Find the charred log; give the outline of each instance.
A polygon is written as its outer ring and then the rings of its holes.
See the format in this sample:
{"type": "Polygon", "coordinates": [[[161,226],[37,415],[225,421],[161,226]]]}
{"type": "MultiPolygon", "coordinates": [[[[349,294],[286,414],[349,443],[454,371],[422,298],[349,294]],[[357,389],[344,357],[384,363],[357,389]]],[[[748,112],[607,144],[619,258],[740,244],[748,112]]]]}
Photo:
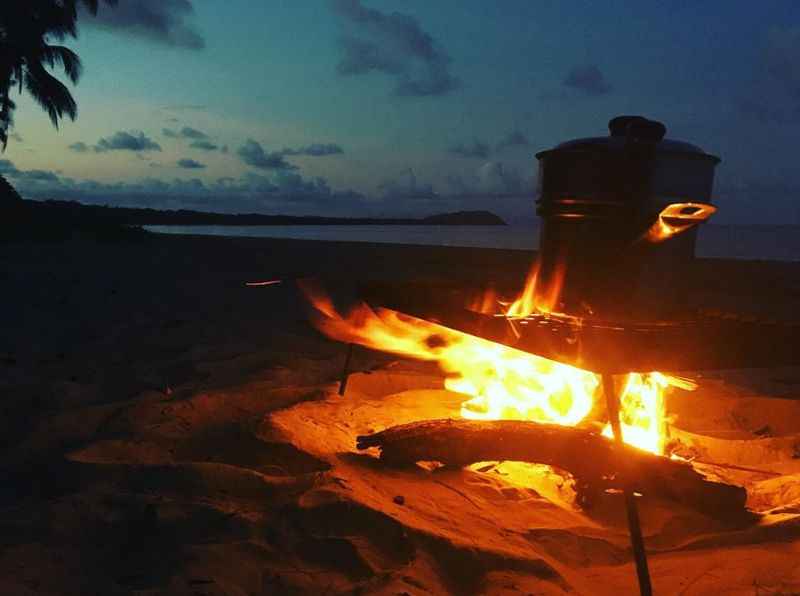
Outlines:
{"type": "Polygon", "coordinates": [[[380,448],[382,461],[395,466],[412,465],[419,461],[435,461],[458,467],[482,461],[508,460],[545,464],[567,471],[574,477],[580,503],[589,507],[593,496],[604,490],[624,488],[623,478],[627,478],[630,488],[641,494],[669,499],[719,519],[734,519],[745,513],[746,491],[741,487],[709,481],[688,463],[673,460],[630,447],[619,448],[610,440],[594,432],[577,428],[523,421],[478,421],[445,419],[419,422],[396,426],[377,433],[357,437],[358,449],[380,448]]]}

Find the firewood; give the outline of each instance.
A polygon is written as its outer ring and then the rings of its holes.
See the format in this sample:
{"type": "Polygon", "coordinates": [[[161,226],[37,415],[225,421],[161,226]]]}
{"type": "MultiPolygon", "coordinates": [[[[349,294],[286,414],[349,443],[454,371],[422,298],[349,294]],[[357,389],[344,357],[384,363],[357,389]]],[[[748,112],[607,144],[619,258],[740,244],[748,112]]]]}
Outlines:
{"type": "Polygon", "coordinates": [[[390,465],[410,465],[420,461],[436,461],[453,466],[463,466],[482,461],[520,461],[550,465],[570,473],[574,477],[580,505],[590,507],[595,496],[608,489],[623,489],[625,478],[631,489],[643,495],[665,498],[685,505],[718,519],[740,519],[745,513],[746,491],[741,487],[709,481],[688,463],[659,456],[628,446],[621,449],[603,435],[585,429],[524,421],[484,421],[444,419],[418,422],[392,427],[380,432],[356,438],[359,450],[374,447],[381,449],[381,460],[390,465]]]}

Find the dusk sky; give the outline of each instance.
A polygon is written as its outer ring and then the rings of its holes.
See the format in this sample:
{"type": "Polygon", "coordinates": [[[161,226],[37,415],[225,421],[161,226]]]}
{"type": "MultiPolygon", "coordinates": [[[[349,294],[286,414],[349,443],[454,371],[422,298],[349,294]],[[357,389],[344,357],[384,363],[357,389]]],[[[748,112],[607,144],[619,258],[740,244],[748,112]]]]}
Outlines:
{"type": "Polygon", "coordinates": [[[639,114],[666,122],[669,137],[689,141],[722,158],[715,185],[718,222],[800,224],[800,168],[796,167],[800,112],[800,3],[794,1],[656,1],[389,0],[120,0],[118,9],[102,7],[99,17],[83,16],[79,42],[71,44],[84,61],[84,77],[74,91],[80,116],[55,131],[44,112],[27,97],[19,98],[13,137],[0,161],[0,171],[29,198],[63,198],[95,203],[244,212],[339,215],[419,215],[461,209],[488,209],[514,221],[534,218],[535,152],[576,136],[606,135],[607,120],[619,114],[639,114]]]}

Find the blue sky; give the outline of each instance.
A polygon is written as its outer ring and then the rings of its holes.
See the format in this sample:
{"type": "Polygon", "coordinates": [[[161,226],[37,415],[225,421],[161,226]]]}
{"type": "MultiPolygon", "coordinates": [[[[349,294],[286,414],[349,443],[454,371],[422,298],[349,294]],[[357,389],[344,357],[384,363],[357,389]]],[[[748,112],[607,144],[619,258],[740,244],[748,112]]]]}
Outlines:
{"type": "Polygon", "coordinates": [[[637,113],[666,122],[670,137],[688,140],[723,158],[716,182],[720,222],[799,223],[800,173],[795,165],[800,105],[800,4],[793,1],[627,1],[349,0],[120,0],[120,7],[82,18],[80,39],[72,44],[85,63],[84,78],[74,90],[80,112],[78,120],[53,130],[45,114],[24,97],[18,100],[15,136],[0,159],[0,170],[27,196],[77,199],[87,202],[238,212],[397,215],[419,215],[457,209],[489,209],[511,219],[534,218],[535,152],[576,136],[606,135],[606,121],[621,113],[637,113]]]}

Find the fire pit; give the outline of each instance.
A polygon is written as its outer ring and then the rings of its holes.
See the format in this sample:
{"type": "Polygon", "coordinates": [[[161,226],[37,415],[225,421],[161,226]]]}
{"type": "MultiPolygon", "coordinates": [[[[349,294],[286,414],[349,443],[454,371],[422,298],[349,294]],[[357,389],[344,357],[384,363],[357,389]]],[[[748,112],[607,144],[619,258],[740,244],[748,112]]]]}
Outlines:
{"type": "Polygon", "coordinates": [[[592,476],[592,488],[622,488],[641,594],[652,592],[634,491],[660,490],[644,480],[649,470],[658,468],[663,488],[672,481],[674,494],[692,494],[701,507],[715,509],[722,503],[744,506],[744,490],[704,480],[689,464],[665,458],[664,390],[670,385],[690,390],[694,385],[674,372],[800,363],[792,344],[798,328],[772,322],[706,313],[693,310],[681,276],[694,258],[696,227],[716,211],[709,201],[717,159],[688,144],[664,139],[665,126],[642,118],[625,116],[610,121],[610,137],[572,141],[536,155],[540,161],[539,212],[544,221],[539,256],[520,295],[502,298],[493,292],[441,285],[368,283],[359,288],[364,303],[342,318],[329,300],[309,286],[304,287],[318,311],[318,328],[336,339],[438,363],[448,376],[446,388],[467,395],[460,410],[465,423],[428,422],[426,427],[402,428],[359,439],[361,447],[381,446],[389,460],[422,459],[425,452],[444,459],[442,444],[451,460],[463,463],[484,453],[484,459],[517,459],[570,466],[540,453],[521,458],[525,446],[496,442],[472,448],[469,456],[452,455],[454,444],[484,441],[474,436],[469,420],[513,420],[550,425],[573,426],[602,418],[609,420],[602,433],[615,440],[613,449],[597,434],[575,428],[569,439],[556,428],[497,423],[490,437],[506,436],[551,441],[561,436],[566,445],[580,444],[599,459],[593,474],[583,469],[576,477],[592,476]],[[449,436],[444,443],[428,440],[431,431],[449,436]],[[626,443],[655,454],[651,456],[626,447],[626,443]],[[600,486],[609,475],[617,477],[611,484],[600,486]],[[605,396],[605,411],[595,395],[605,396]]]}

